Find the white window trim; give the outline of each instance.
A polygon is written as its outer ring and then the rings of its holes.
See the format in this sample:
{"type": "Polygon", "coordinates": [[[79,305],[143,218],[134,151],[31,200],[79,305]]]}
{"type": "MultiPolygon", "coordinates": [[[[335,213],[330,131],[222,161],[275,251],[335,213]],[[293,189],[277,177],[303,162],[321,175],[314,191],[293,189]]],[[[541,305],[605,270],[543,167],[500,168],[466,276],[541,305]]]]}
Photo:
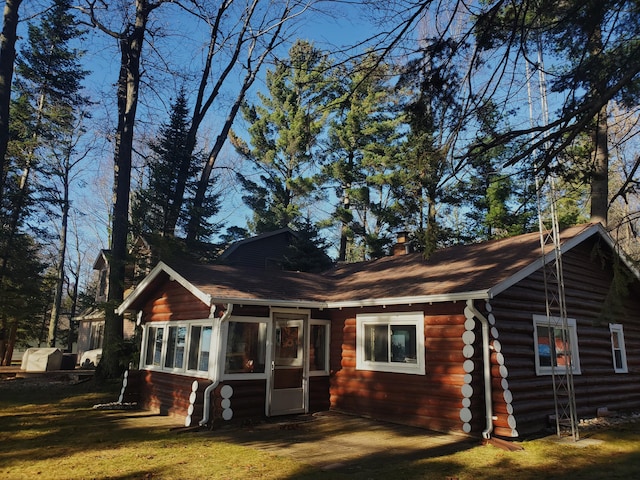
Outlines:
{"type": "Polygon", "coordinates": [[[196,319],[198,320],[158,322],[151,322],[143,325],[142,346],[140,356],[140,369],[202,378],[208,376],[211,365],[212,356],[216,354],[214,350],[215,340],[214,341],[215,329],[213,327],[211,319],[196,319]],[[212,331],[209,355],[209,365],[207,371],[201,370],[190,370],[187,368],[191,345],[191,326],[212,326],[212,331]],[[171,327],[187,327],[187,333],[185,339],[184,368],[169,368],[164,366],[168,349],[169,331],[171,327]],[[149,365],[145,364],[147,351],[147,341],[150,327],[160,328],[164,328],[161,354],[160,365],[149,365]]]}
{"type": "Polygon", "coordinates": [[[422,375],[426,375],[425,358],[424,321],[424,316],[423,312],[399,312],[393,313],[362,314],[356,315],[356,370],[374,371],[422,375]],[[414,364],[404,364],[396,362],[380,362],[366,361],[364,343],[365,336],[364,331],[365,325],[372,325],[374,324],[401,325],[414,325],[416,328],[416,350],[417,362],[414,364]]]}
{"type": "MultiPolygon", "coordinates": [[[[552,375],[554,372],[560,374],[566,373],[566,367],[561,365],[553,367],[541,366],[539,356],[538,341],[537,326],[556,326],[561,323],[561,319],[554,317],[549,318],[544,315],[533,315],[534,345],[535,367],[537,376],[548,375],[552,375]]],[[[576,320],[572,318],[567,318],[567,324],[569,332],[569,337],[572,359],[572,373],[579,375],[581,374],[578,345],[576,320]]]]}
{"type": "Polygon", "coordinates": [[[320,320],[310,319],[309,322],[308,335],[304,345],[307,345],[307,349],[306,362],[309,367],[308,374],[310,376],[328,376],[330,373],[330,353],[331,335],[330,320],[320,320]],[[325,327],[326,336],[325,349],[325,370],[311,370],[310,359],[310,342],[311,326],[315,325],[320,325],[325,327]]]}
{"type": "Polygon", "coordinates": [[[272,347],[270,337],[270,332],[272,328],[272,322],[271,317],[259,317],[237,316],[232,316],[229,321],[224,323],[222,335],[223,340],[219,358],[222,374],[222,380],[243,380],[254,379],[252,380],[266,379],[269,372],[269,366],[271,363],[271,353],[272,347]],[[224,373],[225,366],[229,329],[228,324],[232,322],[243,323],[266,323],[266,335],[265,372],[251,373],[232,373],[230,374],[224,373]]]}
{"type": "Polygon", "coordinates": [[[615,357],[615,351],[613,342],[611,339],[612,359],[615,374],[616,373],[628,373],[628,367],[626,353],[626,349],[624,337],[623,326],[622,324],[609,324],[609,328],[611,335],[617,335],[618,339],[619,347],[621,354],[621,359],[622,365],[620,368],[616,368],[615,357]]]}

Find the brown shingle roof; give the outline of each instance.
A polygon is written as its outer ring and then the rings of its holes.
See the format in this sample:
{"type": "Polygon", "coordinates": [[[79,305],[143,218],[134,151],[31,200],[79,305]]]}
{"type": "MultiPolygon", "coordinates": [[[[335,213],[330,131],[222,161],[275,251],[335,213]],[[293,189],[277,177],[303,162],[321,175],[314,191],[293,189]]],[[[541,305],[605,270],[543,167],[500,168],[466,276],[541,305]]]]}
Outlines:
{"type": "MultiPolygon", "coordinates": [[[[454,246],[436,252],[428,259],[424,259],[421,253],[387,257],[372,261],[341,265],[320,275],[305,273],[219,266],[191,266],[175,269],[197,288],[213,297],[301,301],[334,302],[369,299],[437,295],[488,290],[540,259],[540,237],[538,232],[476,244],[454,246]]],[[[564,242],[584,231],[592,225],[583,225],[565,230],[562,236],[564,242]]]]}
{"type": "MultiPolygon", "coordinates": [[[[341,301],[357,299],[439,295],[456,293],[488,290],[512,276],[536,261],[541,261],[540,237],[538,232],[508,238],[475,244],[454,246],[434,252],[429,259],[424,259],[420,253],[382,258],[374,261],[345,265],[328,274],[337,281],[337,287],[330,297],[330,301],[341,301]]],[[[579,227],[574,227],[563,232],[564,241],[577,235],[590,226],[584,225],[579,227]]]]}
{"type": "Polygon", "coordinates": [[[320,302],[325,301],[331,286],[329,280],[319,275],[299,272],[219,265],[181,265],[173,268],[189,282],[204,293],[216,298],[266,300],[276,300],[320,302]]]}

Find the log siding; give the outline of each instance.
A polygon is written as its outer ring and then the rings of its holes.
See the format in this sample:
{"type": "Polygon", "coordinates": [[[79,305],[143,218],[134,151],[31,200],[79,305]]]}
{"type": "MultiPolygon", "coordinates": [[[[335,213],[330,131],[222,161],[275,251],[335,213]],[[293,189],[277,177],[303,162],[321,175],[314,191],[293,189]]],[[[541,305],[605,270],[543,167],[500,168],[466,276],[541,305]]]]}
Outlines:
{"type": "MultiPolygon", "coordinates": [[[[479,436],[486,427],[482,324],[465,301],[438,301],[395,306],[392,300],[386,305],[357,307],[341,306],[308,309],[311,319],[330,321],[329,375],[308,377],[308,408],[310,412],[332,409],[429,429],[479,436]],[[425,375],[357,369],[357,315],[362,314],[392,314],[401,312],[421,312],[424,320],[424,341],[425,375]]],[[[593,417],[603,406],[613,411],[640,408],[640,283],[636,277],[627,285],[628,295],[616,289],[617,280],[610,258],[616,256],[599,234],[585,239],[563,254],[563,269],[568,317],[575,320],[581,373],[573,376],[579,418],[593,417]],[[627,372],[615,373],[609,324],[620,325],[624,334],[627,372]]],[[[491,404],[493,416],[493,435],[510,438],[521,438],[536,434],[546,427],[549,417],[555,413],[551,375],[536,374],[533,315],[546,315],[544,281],[541,270],[531,272],[527,266],[527,277],[513,276],[518,282],[473,305],[489,322],[491,404]]],[[[130,383],[138,386],[141,406],[166,414],[184,416],[189,412],[193,422],[202,418],[203,392],[212,380],[167,372],[145,370],[131,374],[130,383]]],[[[220,305],[213,311],[179,282],[170,281],[168,276],[158,278],[136,301],[136,309],[142,309],[143,323],[202,320],[220,316],[224,307],[220,305]]],[[[223,379],[212,394],[210,417],[215,421],[231,417],[235,419],[256,419],[265,417],[268,383],[266,375],[259,378],[223,379]]],[[[232,316],[247,316],[266,319],[277,305],[234,305],[232,316]]],[[[459,292],[451,299],[465,297],[459,292]]],[[[290,304],[290,299],[283,298],[283,304],[290,304]]]]}
{"type": "MultiPolygon", "coordinates": [[[[626,410],[640,406],[640,349],[628,347],[640,345],[640,319],[638,315],[638,301],[637,282],[633,285],[631,294],[619,300],[617,311],[610,310],[606,301],[613,293],[613,271],[610,264],[604,263],[592,253],[596,250],[595,242],[586,242],[563,255],[563,271],[567,312],[567,316],[576,320],[577,339],[581,373],[573,376],[578,418],[590,418],[596,416],[598,408],[606,407],[610,410],[626,410]],[[614,373],[609,322],[623,325],[627,356],[628,373],[614,373]]],[[[491,300],[489,318],[499,333],[500,351],[503,365],[498,365],[496,352],[492,358],[492,365],[494,410],[497,418],[494,422],[495,434],[508,437],[528,436],[538,432],[547,426],[549,417],[555,414],[552,379],[551,375],[537,375],[535,369],[533,314],[545,315],[544,285],[541,271],[537,271],[491,300]],[[499,394],[498,381],[511,395],[501,398],[499,394]]]]}
{"type": "Polygon", "coordinates": [[[482,389],[476,378],[481,372],[481,357],[477,349],[467,350],[467,358],[463,352],[466,343],[463,337],[478,336],[477,327],[466,322],[463,303],[388,307],[384,312],[420,311],[424,312],[426,375],[403,374],[363,370],[356,370],[356,316],[360,313],[376,313],[380,311],[371,308],[334,310],[331,329],[332,335],[330,403],[332,409],[360,414],[383,420],[412,425],[439,431],[451,431],[467,433],[481,429],[483,422],[481,405],[471,405],[471,390],[482,389]]]}

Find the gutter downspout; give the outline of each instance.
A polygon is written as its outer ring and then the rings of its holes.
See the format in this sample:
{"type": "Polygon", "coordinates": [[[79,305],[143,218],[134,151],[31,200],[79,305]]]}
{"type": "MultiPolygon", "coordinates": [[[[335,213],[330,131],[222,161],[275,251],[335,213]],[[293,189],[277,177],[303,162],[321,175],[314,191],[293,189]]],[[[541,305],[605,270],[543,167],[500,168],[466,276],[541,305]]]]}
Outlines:
{"type": "Polygon", "coordinates": [[[468,308],[481,323],[482,327],[483,364],[484,376],[485,415],[486,417],[486,427],[481,436],[486,440],[490,439],[493,428],[492,390],[491,383],[490,347],[489,342],[489,333],[490,329],[488,319],[475,308],[473,300],[468,299],[466,303],[468,308]]]}
{"type": "MultiPolygon", "coordinates": [[[[204,390],[204,396],[203,417],[199,424],[200,427],[207,425],[209,421],[210,412],[211,396],[212,391],[217,387],[220,382],[221,374],[220,362],[222,346],[222,324],[229,319],[233,310],[233,304],[229,303],[224,313],[218,322],[214,323],[215,335],[213,338],[217,340],[217,346],[213,361],[213,367],[210,371],[209,379],[213,382],[204,390]]],[[[210,317],[213,318],[216,308],[214,303],[211,307],[210,317]]]]}

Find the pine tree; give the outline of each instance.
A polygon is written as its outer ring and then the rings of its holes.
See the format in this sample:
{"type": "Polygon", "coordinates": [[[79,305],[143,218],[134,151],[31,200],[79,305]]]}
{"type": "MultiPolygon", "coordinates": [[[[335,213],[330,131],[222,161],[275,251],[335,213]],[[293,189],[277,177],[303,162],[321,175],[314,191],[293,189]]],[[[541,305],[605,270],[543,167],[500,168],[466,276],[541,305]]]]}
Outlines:
{"type": "Polygon", "coordinates": [[[132,233],[137,234],[158,234],[162,236],[175,236],[175,231],[171,228],[178,223],[171,218],[183,218],[185,213],[175,202],[175,192],[179,168],[185,161],[190,165],[188,177],[193,181],[194,171],[194,158],[186,148],[186,143],[188,131],[188,117],[189,113],[185,93],[182,89],[172,104],[169,121],[161,126],[158,140],[151,142],[150,146],[152,153],[146,164],[148,179],[147,184],[135,194],[132,207],[132,233]]]}
{"type": "Polygon", "coordinates": [[[400,83],[415,92],[406,107],[407,123],[409,127],[404,154],[401,158],[400,165],[403,177],[400,182],[397,195],[408,214],[412,216],[409,230],[413,231],[417,245],[427,257],[451,236],[445,225],[438,221],[438,209],[442,209],[446,204],[457,206],[457,198],[448,191],[459,167],[451,161],[453,141],[463,127],[462,114],[459,97],[460,77],[456,68],[448,61],[456,47],[452,44],[445,43],[435,46],[428,44],[424,50],[424,58],[409,62],[400,83]]]}
{"type": "Polygon", "coordinates": [[[251,162],[260,178],[257,182],[246,176],[239,178],[246,192],[243,200],[254,212],[250,226],[253,233],[260,233],[291,225],[301,217],[301,209],[310,198],[316,187],[314,177],[318,172],[314,149],[317,144],[319,134],[323,131],[328,113],[324,106],[328,101],[328,74],[329,62],[321,52],[308,42],[297,41],[290,50],[288,59],[278,61],[275,68],[266,73],[268,94],[259,93],[260,105],[244,105],[243,115],[249,126],[250,146],[234,134],[230,138],[240,155],[251,162]]]}
{"type": "MultiPolygon", "coordinates": [[[[11,171],[21,170],[21,175],[8,179],[4,189],[14,191],[10,204],[5,203],[3,212],[10,212],[2,244],[2,264],[0,268],[0,283],[6,281],[9,267],[10,252],[14,249],[25,219],[29,218],[30,208],[36,201],[41,205],[61,205],[62,221],[57,268],[54,304],[52,310],[48,343],[55,346],[55,342],[64,278],[66,243],[66,221],[69,204],[68,191],[62,198],[56,197],[50,177],[52,170],[46,163],[46,152],[65,150],[69,132],[74,130],[78,112],[89,102],[81,93],[81,83],[87,72],[80,67],[82,52],[72,46],[73,42],[83,34],[77,25],[68,0],[56,0],[53,5],[42,17],[39,24],[28,24],[28,40],[16,62],[16,99],[14,103],[12,125],[16,125],[13,145],[9,146],[13,162],[11,171]],[[40,173],[39,184],[32,186],[34,170],[40,173]]],[[[47,213],[55,212],[48,208],[47,213]]]]}
{"type": "Polygon", "coordinates": [[[386,242],[389,224],[382,220],[389,211],[389,206],[384,200],[390,177],[394,175],[393,163],[398,151],[398,127],[402,117],[395,111],[397,100],[394,96],[389,81],[392,74],[391,69],[375,55],[371,54],[361,61],[353,63],[341,77],[339,90],[341,94],[334,102],[335,108],[328,135],[327,162],[323,170],[327,182],[334,185],[339,204],[333,214],[334,221],[340,225],[340,241],[338,261],[361,260],[367,257],[382,255],[386,242]]]}

